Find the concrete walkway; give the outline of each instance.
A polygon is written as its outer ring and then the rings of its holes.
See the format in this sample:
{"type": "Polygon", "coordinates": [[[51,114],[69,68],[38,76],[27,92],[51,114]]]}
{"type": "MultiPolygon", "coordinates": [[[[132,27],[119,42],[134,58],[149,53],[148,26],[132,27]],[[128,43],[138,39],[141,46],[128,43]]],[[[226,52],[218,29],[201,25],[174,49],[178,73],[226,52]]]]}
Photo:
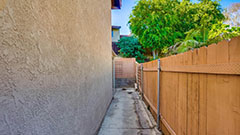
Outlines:
{"type": "Polygon", "coordinates": [[[156,124],[151,115],[147,110],[145,105],[139,97],[138,93],[133,89],[129,89],[125,90],[121,89],[117,89],[115,94],[114,99],[111,104],[104,120],[102,124],[102,126],[99,132],[99,135],[162,135],[157,131],[156,127],[156,124]]]}

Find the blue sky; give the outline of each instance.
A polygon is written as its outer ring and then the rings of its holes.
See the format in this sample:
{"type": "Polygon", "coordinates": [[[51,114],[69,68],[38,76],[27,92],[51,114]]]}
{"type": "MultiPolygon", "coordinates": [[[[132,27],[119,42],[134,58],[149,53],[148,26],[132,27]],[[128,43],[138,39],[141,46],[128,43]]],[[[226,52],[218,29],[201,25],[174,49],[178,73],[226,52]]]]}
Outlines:
{"type": "MultiPolygon", "coordinates": [[[[121,10],[112,10],[112,25],[114,25],[121,26],[121,30],[120,31],[122,35],[126,35],[130,34],[129,26],[127,24],[129,19],[129,15],[131,14],[132,7],[134,7],[134,4],[135,6],[137,0],[122,0],[122,6],[121,10]]],[[[221,3],[222,7],[225,8],[229,6],[231,4],[236,2],[240,2],[240,0],[222,0],[221,3]]]]}

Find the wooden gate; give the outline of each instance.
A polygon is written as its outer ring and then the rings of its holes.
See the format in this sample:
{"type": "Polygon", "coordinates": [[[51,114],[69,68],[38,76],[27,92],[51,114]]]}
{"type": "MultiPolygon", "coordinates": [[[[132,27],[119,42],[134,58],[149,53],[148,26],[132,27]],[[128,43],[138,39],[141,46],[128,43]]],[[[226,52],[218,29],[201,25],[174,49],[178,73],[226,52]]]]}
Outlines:
{"type": "Polygon", "coordinates": [[[116,83],[116,87],[134,87],[134,85],[136,78],[136,62],[135,58],[120,58],[116,57],[114,60],[115,66],[115,75],[116,83]]]}

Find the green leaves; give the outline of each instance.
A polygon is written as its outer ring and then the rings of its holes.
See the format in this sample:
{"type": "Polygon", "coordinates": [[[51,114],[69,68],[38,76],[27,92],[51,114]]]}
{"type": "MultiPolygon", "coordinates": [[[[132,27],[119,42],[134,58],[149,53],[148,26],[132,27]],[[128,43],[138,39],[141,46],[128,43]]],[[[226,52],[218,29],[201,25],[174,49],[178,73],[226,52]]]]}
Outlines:
{"type": "Polygon", "coordinates": [[[143,55],[145,52],[142,46],[139,42],[138,39],[131,36],[132,37],[124,37],[119,40],[119,44],[118,42],[117,45],[120,49],[120,56],[129,58],[134,57],[135,57],[138,62],[141,63],[145,61],[143,60],[147,58],[143,55]]]}
{"type": "Polygon", "coordinates": [[[158,50],[158,51],[162,50],[165,46],[170,46],[170,45],[175,42],[172,40],[176,40],[171,36],[176,37],[182,34],[175,34],[176,28],[173,26],[178,22],[175,14],[174,16],[174,7],[180,3],[176,0],[140,0],[137,5],[138,6],[135,6],[130,17],[130,21],[129,22],[132,33],[138,37],[140,42],[143,46],[145,48],[147,48],[153,51],[154,50],[158,50]]]}
{"type": "MultiPolygon", "coordinates": [[[[149,49],[154,52],[159,52],[163,55],[165,54],[180,53],[191,49],[196,48],[213,43],[218,42],[224,39],[229,39],[235,36],[239,35],[239,28],[235,27],[231,27],[222,23],[225,18],[218,0],[198,0],[198,2],[192,2],[189,0],[139,0],[138,4],[134,7],[129,21],[131,31],[139,40],[143,47],[149,49]]],[[[239,6],[237,4],[234,9],[240,13],[239,6]]]]}
{"type": "Polygon", "coordinates": [[[224,22],[221,22],[221,21],[213,25],[211,30],[209,31],[208,42],[209,44],[214,43],[221,42],[219,41],[225,40],[229,40],[234,37],[239,36],[240,36],[240,27],[230,27],[230,25],[222,23],[224,22]]]}
{"type": "Polygon", "coordinates": [[[173,54],[182,53],[195,48],[199,48],[203,46],[206,46],[213,43],[217,43],[223,40],[229,40],[234,37],[239,36],[240,36],[240,27],[230,27],[230,25],[225,24],[221,21],[218,22],[218,23],[211,25],[213,26],[209,29],[204,29],[204,31],[201,27],[199,28],[193,29],[185,33],[188,34],[184,40],[177,43],[175,45],[168,48],[168,52],[165,51],[166,54],[173,54]]]}

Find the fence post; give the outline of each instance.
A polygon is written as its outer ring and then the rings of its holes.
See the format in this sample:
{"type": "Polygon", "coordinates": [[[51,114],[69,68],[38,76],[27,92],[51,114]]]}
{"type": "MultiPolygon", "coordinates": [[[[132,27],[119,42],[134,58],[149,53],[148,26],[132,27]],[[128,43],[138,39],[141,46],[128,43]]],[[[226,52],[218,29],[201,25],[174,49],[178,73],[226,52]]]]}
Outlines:
{"type": "Polygon", "coordinates": [[[161,132],[160,121],[160,74],[161,68],[160,63],[160,59],[158,59],[158,73],[157,71],[158,77],[157,82],[158,80],[157,85],[157,129],[158,127],[161,132]]]}
{"type": "Polygon", "coordinates": [[[143,95],[144,97],[143,88],[143,81],[144,83],[143,76],[143,64],[141,62],[141,83],[142,95],[142,99],[144,98],[143,95]]]}

